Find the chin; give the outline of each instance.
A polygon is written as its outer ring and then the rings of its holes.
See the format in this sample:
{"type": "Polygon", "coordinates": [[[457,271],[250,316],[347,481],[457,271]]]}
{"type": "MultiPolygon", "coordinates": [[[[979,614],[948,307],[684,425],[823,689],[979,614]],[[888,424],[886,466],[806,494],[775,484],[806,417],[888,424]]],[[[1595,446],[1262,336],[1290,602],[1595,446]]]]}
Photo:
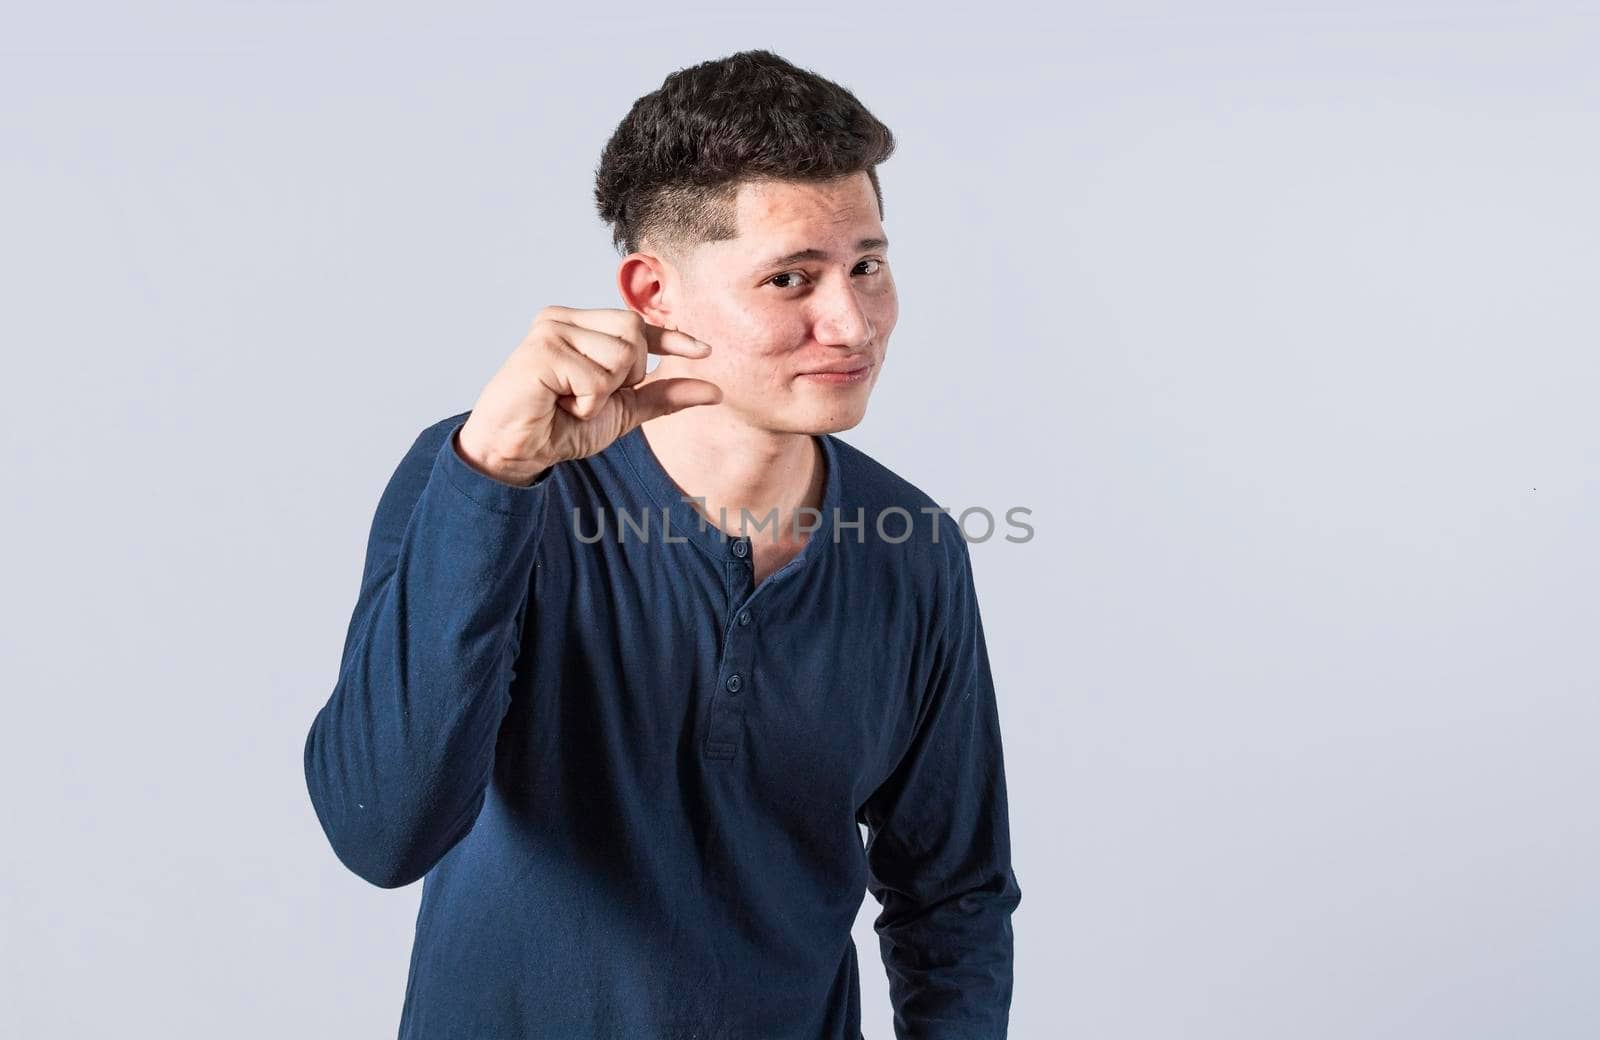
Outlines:
{"type": "Polygon", "coordinates": [[[844,431],[859,425],[865,417],[872,388],[870,384],[841,392],[831,391],[816,394],[796,393],[780,397],[752,400],[742,408],[754,425],[776,433],[819,435],[844,431]]]}
{"type": "Polygon", "coordinates": [[[795,416],[789,425],[793,432],[815,435],[845,431],[859,425],[865,415],[866,408],[864,399],[858,407],[836,407],[825,411],[821,410],[795,416]]]}

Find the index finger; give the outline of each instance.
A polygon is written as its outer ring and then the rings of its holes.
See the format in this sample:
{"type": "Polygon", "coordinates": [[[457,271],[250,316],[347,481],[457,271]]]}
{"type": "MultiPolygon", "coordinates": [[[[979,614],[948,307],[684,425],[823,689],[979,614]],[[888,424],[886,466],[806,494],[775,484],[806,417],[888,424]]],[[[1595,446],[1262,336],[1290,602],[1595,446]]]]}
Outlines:
{"type": "Polygon", "coordinates": [[[549,315],[557,320],[599,331],[629,342],[636,342],[636,332],[642,328],[647,352],[660,355],[669,354],[693,358],[703,358],[711,352],[711,346],[686,333],[653,325],[635,311],[622,308],[574,308],[552,305],[545,308],[549,315]]]}
{"type": "Polygon", "coordinates": [[[693,358],[702,358],[708,356],[712,349],[710,344],[681,331],[665,329],[644,321],[643,326],[645,331],[648,352],[658,354],[669,354],[693,358]]]}

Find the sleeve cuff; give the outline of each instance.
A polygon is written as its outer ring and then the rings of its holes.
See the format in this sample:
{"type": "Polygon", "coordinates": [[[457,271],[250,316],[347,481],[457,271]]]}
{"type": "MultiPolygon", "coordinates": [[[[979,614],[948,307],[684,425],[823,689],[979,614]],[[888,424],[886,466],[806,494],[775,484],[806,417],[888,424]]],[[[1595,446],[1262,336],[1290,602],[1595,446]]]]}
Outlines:
{"type": "Polygon", "coordinates": [[[460,454],[457,445],[457,434],[465,423],[464,418],[448,431],[435,462],[435,468],[464,496],[487,509],[500,513],[518,516],[536,516],[543,507],[554,470],[552,466],[530,486],[519,486],[499,481],[473,468],[460,454]]]}

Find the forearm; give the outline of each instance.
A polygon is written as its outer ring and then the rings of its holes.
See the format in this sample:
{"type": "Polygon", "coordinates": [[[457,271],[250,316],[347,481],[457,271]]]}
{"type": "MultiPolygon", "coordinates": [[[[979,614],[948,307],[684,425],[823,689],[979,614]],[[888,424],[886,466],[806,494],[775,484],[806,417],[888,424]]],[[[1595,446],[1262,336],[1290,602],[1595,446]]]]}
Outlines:
{"type": "Polygon", "coordinates": [[[471,470],[447,441],[419,442],[391,483],[375,518],[362,589],[348,630],[336,687],[310,728],[304,747],[304,769],[313,806],[336,854],[352,871],[376,885],[396,888],[419,878],[468,832],[482,803],[500,722],[504,717],[542,517],[545,488],[512,488],[471,470]]]}
{"type": "Polygon", "coordinates": [[[876,922],[900,1040],[997,1040],[1006,1034],[1012,991],[1013,944],[1011,918],[1022,897],[1011,863],[1008,804],[998,706],[968,556],[963,548],[950,556],[940,638],[936,642],[924,721],[895,772],[862,807],[861,820],[869,825],[869,888],[884,908],[876,922]]]}
{"type": "Polygon", "coordinates": [[[1021,895],[1010,869],[995,872],[979,885],[963,888],[930,903],[917,903],[904,896],[887,895],[876,925],[895,1012],[895,1027],[900,1040],[944,1040],[948,1038],[997,1038],[1005,1036],[1012,993],[1013,947],[1011,916],[1021,895]]]}

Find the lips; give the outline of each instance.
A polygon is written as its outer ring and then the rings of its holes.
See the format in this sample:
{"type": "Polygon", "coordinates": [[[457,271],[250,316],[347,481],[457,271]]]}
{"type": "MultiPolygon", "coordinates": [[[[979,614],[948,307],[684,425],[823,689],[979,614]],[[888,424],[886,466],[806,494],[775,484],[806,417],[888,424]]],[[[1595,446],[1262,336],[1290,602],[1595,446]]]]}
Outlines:
{"type": "Polygon", "coordinates": [[[858,358],[836,364],[818,368],[801,373],[803,375],[814,375],[831,374],[838,375],[850,373],[855,373],[870,367],[870,360],[863,358],[858,358]]]}
{"type": "Polygon", "coordinates": [[[802,378],[812,385],[853,386],[866,384],[871,380],[873,367],[870,360],[860,360],[852,362],[847,362],[821,369],[801,373],[796,378],[802,378]],[[855,367],[844,367],[852,364],[855,367]]]}

